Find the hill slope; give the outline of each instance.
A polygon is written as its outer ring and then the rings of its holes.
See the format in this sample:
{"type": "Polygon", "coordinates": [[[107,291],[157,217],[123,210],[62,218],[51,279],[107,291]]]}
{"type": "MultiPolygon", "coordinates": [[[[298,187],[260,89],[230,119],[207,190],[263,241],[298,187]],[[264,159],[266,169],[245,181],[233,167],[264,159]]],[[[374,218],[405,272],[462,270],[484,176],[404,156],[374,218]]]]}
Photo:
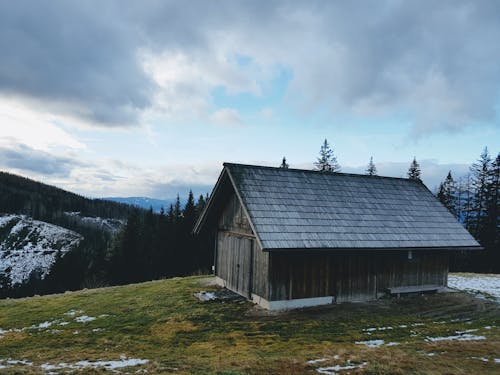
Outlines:
{"type": "Polygon", "coordinates": [[[84,238],[77,233],[58,226],[35,220],[23,215],[0,215],[0,274],[6,279],[8,286],[22,283],[27,281],[33,272],[38,272],[39,279],[44,279],[49,272],[52,265],[57,258],[76,248],[84,238]]]}
{"type": "Polygon", "coordinates": [[[40,220],[49,221],[62,215],[63,212],[80,212],[82,216],[114,218],[125,218],[134,210],[131,206],[124,204],[97,199],[90,199],[62,189],[26,178],[5,172],[0,172],[0,212],[7,213],[15,213],[28,215],[40,220]]]}
{"type": "Polygon", "coordinates": [[[270,314],[239,298],[217,301],[201,302],[192,295],[200,290],[217,291],[206,277],[188,277],[41,297],[0,301],[0,365],[4,374],[27,373],[32,374],[78,372],[107,373],[106,369],[114,369],[123,373],[184,374],[198,373],[209,374],[298,374],[309,373],[338,374],[367,372],[380,374],[397,373],[469,373],[496,374],[500,368],[500,318],[498,304],[459,293],[440,294],[423,297],[385,300],[369,303],[333,305],[315,309],[270,314]]]}
{"type": "Polygon", "coordinates": [[[106,253],[115,236],[126,225],[126,220],[130,215],[145,211],[128,205],[96,199],[90,199],[46,184],[8,173],[0,172],[0,297],[15,297],[74,289],[89,283],[102,284],[106,270],[106,253]],[[51,272],[58,267],[58,272],[51,272]]]}

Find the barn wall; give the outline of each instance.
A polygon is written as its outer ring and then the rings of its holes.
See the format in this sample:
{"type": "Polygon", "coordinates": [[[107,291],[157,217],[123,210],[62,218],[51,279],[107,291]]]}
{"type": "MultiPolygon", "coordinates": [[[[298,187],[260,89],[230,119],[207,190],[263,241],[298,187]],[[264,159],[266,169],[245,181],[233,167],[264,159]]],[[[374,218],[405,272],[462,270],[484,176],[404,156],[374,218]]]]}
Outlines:
{"type": "Polygon", "coordinates": [[[446,286],[448,269],[448,256],[444,253],[413,252],[413,259],[409,260],[407,251],[384,252],[371,252],[352,254],[296,253],[270,253],[270,288],[269,301],[333,296],[336,302],[370,300],[382,295],[388,287],[404,286],[431,285],[446,286]]]}
{"type": "Polygon", "coordinates": [[[226,287],[243,295],[249,297],[254,294],[267,299],[268,282],[267,282],[269,254],[261,251],[256,240],[247,217],[236,195],[233,193],[228,200],[219,219],[218,227],[215,269],[215,274],[223,280],[226,287]]]}

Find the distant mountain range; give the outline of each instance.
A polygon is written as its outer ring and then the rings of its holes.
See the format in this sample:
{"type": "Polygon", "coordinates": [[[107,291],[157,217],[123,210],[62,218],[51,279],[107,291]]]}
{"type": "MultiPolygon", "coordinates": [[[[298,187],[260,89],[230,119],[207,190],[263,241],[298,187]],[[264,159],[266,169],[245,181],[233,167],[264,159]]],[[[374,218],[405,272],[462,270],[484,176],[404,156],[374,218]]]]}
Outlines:
{"type": "MultiPolygon", "coordinates": [[[[152,208],[154,212],[159,212],[162,206],[166,212],[171,204],[175,204],[176,198],[162,199],[157,199],[146,197],[106,197],[102,200],[107,200],[120,203],[126,204],[137,207],[147,209],[152,208]]],[[[185,199],[181,199],[181,205],[185,205],[185,199]]]]}

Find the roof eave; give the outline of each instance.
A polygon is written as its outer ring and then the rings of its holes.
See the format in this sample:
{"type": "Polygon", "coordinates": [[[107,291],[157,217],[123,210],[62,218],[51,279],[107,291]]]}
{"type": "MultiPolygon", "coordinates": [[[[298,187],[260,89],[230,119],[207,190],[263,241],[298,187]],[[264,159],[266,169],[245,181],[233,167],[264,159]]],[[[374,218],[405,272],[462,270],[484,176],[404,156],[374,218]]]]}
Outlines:
{"type": "Polygon", "coordinates": [[[486,249],[481,246],[450,246],[448,247],[397,247],[385,248],[363,247],[341,248],[326,247],[310,248],[276,248],[262,247],[262,250],[266,252],[275,252],[298,251],[309,251],[313,252],[318,251],[324,252],[322,251],[481,251],[486,249]]]}

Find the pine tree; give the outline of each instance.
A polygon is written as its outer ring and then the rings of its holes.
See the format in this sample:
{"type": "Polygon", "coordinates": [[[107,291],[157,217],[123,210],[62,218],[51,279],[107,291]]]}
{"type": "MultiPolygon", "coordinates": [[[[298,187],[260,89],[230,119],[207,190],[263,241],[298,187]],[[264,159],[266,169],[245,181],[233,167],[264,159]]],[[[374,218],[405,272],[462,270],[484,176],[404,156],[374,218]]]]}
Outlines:
{"type": "Polygon", "coordinates": [[[472,165],[470,169],[471,173],[471,180],[472,188],[474,192],[472,202],[472,215],[471,217],[473,224],[470,229],[477,239],[481,240],[485,223],[487,212],[487,204],[489,197],[489,183],[491,160],[486,146],[481,154],[479,160],[472,165]]]}
{"type": "Polygon", "coordinates": [[[466,228],[470,230],[471,226],[472,207],[473,193],[470,174],[468,174],[461,182],[459,189],[459,194],[461,202],[460,206],[461,213],[460,217],[462,222],[466,228]]]}
{"type": "Polygon", "coordinates": [[[183,213],[184,224],[188,227],[189,227],[189,231],[191,230],[195,220],[196,220],[196,208],[193,194],[191,190],[189,192],[187,201],[184,208],[183,213]]]}
{"type": "Polygon", "coordinates": [[[167,218],[169,223],[174,223],[175,221],[176,216],[173,204],[170,204],[169,209],[167,214],[167,218]]]}
{"type": "Polygon", "coordinates": [[[484,242],[488,249],[489,253],[489,264],[492,265],[491,272],[500,272],[500,152],[491,165],[489,176],[488,192],[487,213],[486,226],[484,242]]]}
{"type": "Polygon", "coordinates": [[[314,164],[317,171],[324,172],[340,172],[341,168],[337,161],[333,151],[328,143],[327,139],[325,139],[320,149],[319,156],[314,164]]]}
{"type": "Polygon", "coordinates": [[[375,165],[373,162],[373,157],[370,157],[370,160],[366,170],[366,174],[370,176],[376,176],[377,174],[377,170],[375,165]]]}
{"type": "Polygon", "coordinates": [[[458,217],[457,200],[457,195],[455,182],[452,175],[450,170],[446,178],[440,185],[438,195],[437,193],[438,198],[443,204],[454,216],[458,217]]]}
{"type": "Polygon", "coordinates": [[[417,162],[415,156],[411,164],[407,173],[408,178],[411,180],[416,180],[414,181],[422,182],[421,177],[421,171],[419,163],[417,162]]]}
{"type": "Polygon", "coordinates": [[[289,164],[287,162],[285,157],[283,157],[282,162],[280,166],[280,168],[287,169],[289,168],[289,164]]]}
{"type": "Polygon", "coordinates": [[[196,216],[198,217],[202,212],[206,203],[204,196],[201,193],[200,195],[197,202],[196,207],[196,216]]]}
{"type": "Polygon", "coordinates": [[[173,208],[174,221],[175,223],[179,223],[181,220],[182,216],[182,212],[179,194],[177,194],[176,200],[175,204],[173,208]]]}

